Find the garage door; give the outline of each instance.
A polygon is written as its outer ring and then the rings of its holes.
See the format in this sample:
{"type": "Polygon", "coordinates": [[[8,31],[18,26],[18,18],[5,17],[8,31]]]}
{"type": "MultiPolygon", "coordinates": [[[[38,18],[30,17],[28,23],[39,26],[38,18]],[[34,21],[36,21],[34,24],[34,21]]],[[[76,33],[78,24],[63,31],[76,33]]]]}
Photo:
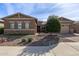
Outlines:
{"type": "Polygon", "coordinates": [[[69,26],[65,25],[61,27],[61,33],[69,33],[69,26]]]}

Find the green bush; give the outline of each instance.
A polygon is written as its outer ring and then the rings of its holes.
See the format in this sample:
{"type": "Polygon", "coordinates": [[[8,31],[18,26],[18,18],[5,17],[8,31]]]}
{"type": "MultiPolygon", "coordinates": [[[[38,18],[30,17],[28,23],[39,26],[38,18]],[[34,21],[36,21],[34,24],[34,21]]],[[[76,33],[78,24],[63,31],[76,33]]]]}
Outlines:
{"type": "Polygon", "coordinates": [[[4,28],[0,28],[0,34],[3,34],[4,32],[4,28]]]}
{"type": "Polygon", "coordinates": [[[31,42],[33,39],[32,38],[28,38],[28,42],[31,42]]]}
{"type": "Polygon", "coordinates": [[[47,22],[46,27],[46,31],[49,32],[57,33],[60,32],[60,27],[61,29],[59,19],[57,16],[49,16],[47,22]]]}
{"type": "Polygon", "coordinates": [[[26,39],[22,39],[21,43],[22,42],[26,42],[26,39]]]}
{"type": "Polygon", "coordinates": [[[26,44],[31,42],[33,39],[32,38],[28,38],[26,39],[22,39],[21,43],[22,41],[22,43],[26,43],[26,44]]]}

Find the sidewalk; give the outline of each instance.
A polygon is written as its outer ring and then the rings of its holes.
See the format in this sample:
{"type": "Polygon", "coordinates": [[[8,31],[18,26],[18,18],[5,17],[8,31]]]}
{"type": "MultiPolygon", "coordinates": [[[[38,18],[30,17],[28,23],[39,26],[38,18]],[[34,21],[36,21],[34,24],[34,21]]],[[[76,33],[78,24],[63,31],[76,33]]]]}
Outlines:
{"type": "MultiPolygon", "coordinates": [[[[68,43],[68,42],[61,42],[55,48],[51,49],[47,52],[46,53],[43,53],[43,52],[45,52],[44,50],[48,49],[48,47],[47,48],[46,47],[30,47],[27,49],[27,47],[24,46],[24,47],[21,47],[20,46],[18,47],[18,46],[0,46],[0,56],[16,56],[20,54],[23,52],[23,49],[26,49],[25,53],[22,56],[25,56],[26,55],[26,56],[37,56],[38,54],[39,56],[79,56],[79,42],[70,43],[70,42],[68,43]],[[38,52],[40,50],[40,52],[38,52]],[[42,52],[43,54],[41,54],[42,52]]],[[[49,47],[50,48],[50,47],[49,47]]]]}

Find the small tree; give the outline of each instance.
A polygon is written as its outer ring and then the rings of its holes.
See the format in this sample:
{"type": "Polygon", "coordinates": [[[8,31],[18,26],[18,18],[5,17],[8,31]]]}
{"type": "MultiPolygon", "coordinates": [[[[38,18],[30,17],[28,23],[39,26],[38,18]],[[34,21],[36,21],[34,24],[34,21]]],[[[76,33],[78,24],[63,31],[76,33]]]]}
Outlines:
{"type": "Polygon", "coordinates": [[[61,29],[59,19],[57,16],[49,16],[47,22],[46,27],[46,31],[49,32],[53,33],[51,32],[55,33],[59,33],[60,31],[60,27],[61,29]]]}

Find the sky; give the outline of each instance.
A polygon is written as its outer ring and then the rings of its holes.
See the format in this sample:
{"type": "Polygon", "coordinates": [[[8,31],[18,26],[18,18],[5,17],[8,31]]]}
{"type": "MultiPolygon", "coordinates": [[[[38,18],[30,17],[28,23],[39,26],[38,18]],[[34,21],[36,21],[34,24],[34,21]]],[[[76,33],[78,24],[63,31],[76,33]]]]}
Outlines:
{"type": "Polygon", "coordinates": [[[23,13],[27,15],[33,16],[37,18],[39,19],[37,20],[42,20],[46,21],[48,17],[48,16],[53,15],[59,16],[62,17],[60,16],[68,18],[75,21],[79,21],[79,3],[0,3],[0,18],[4,17],[8,15],[9,15],[19,12],[23,13]]]}

